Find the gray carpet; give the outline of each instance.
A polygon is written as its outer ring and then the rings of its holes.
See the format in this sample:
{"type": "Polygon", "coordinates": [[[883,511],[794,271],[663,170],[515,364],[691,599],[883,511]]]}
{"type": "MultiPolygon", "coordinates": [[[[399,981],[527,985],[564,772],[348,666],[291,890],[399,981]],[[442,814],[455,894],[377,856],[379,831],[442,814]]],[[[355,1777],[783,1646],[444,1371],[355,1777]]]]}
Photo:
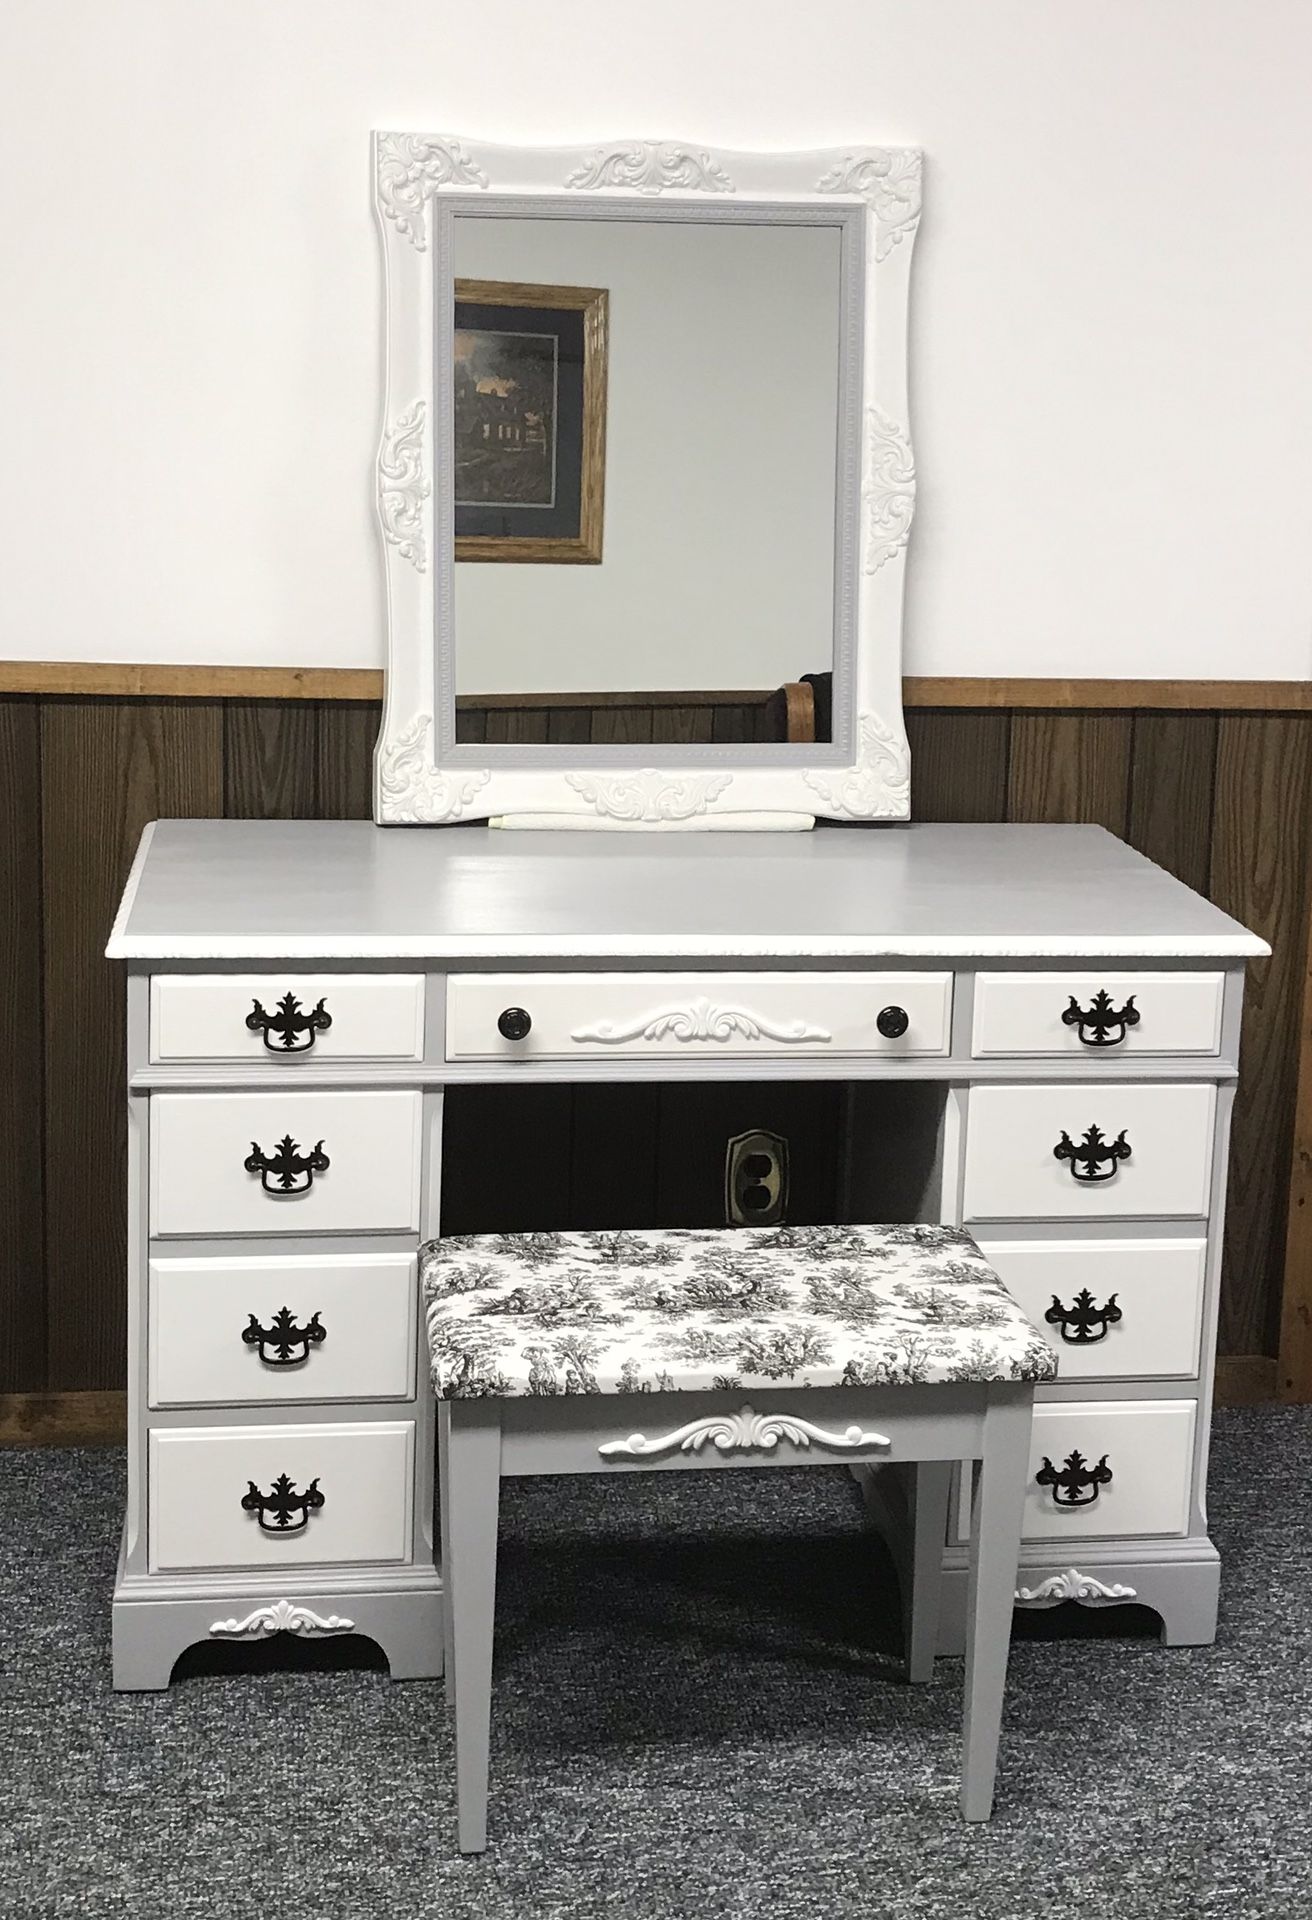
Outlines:
{"type": "Polygon", "coordinates": [[[555,1920],[555,1916],[761,1916],[763,1920],[1017,1920],[1059,1912],[1106,1920],[1307,1915],[1312,1901],[1312,1410],[1260,1408],[1217,1417],[1212,1528],[1227,1565],[1219,1645],[1165,1652],[1136,1613],[1029,1616],[1014,1647],[996,1815],[989,1827],[966,1829],[955,1812],[961,1663],[941,1663],[932,1687],[909,1689],[892,1677],[887,1564],[863,1528],[856,1488],[844,1470],[509,1483],[504,1497],[494,1710],[492,1851],[476,1861],[455,1854],[451,1739],[439,1685],[390,1683],[367,1642],[200,1650],[188,1655],[168,1694],[113,1696],[108,1683],[108,1601],[122,1493],[122,1455],[97,1452],[0,1452],[0,1913],[23,1920],[130,1915],[133,1920],[555,1920]]]}

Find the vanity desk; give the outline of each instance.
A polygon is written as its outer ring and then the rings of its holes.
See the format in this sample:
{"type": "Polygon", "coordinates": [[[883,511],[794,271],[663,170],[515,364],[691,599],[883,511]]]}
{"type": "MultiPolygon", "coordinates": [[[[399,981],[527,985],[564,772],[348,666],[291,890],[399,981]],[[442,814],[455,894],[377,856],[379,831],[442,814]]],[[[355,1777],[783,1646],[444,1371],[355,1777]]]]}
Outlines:
{"type": "MultiPolygon", "coordinates": [[[[572,148],[513,148],[438,132],[376,131],[371,152],[387,334],[374,488],[385,585],[386,675],[371,824],[166,820],[144,838],[108,951],[128,967],[130,1496],[114,1605],[115,1684],[158,1688],[192,1641],[360,1631],[382,1644],[395,1677],[434,1674],[442,1659],[442,1597],[433,1536],[434,1419],[417,1320],[417,1249],[440,1231],[444,1091],[468,1083],[818,1079],[845,1086],[838,1220],[966,1226],[1061,1357],[1036,1411],[1017,1604],[1141,1602],[1157,1610],[1168,1642],[1206,1642],[1215,1630],[1219,1563],[1206,1533],[1205,1482],[1230,1107],[1237,1068],[1244,963],[1263,943],[1097,827],[914,825],[902,689],[902,610],[916,489],[907,390],[907,313],[923,176],[918,150],[864,145],[779,154],[643,139],[572,148]],[[751,704],[805,679],[824,690],[809,739],[760,740],[751,704]],[[475,738],[457,724],[469,700],[493,702],[475,738]],[[647,701],[643,727],[615,722],[647,701]]],[[[965,1609],[964,1497],[946,1524],[942,1644],[960,1647],[965,1609]]],[[[896,1484],[884,1468],[864,1486],[872,1514],[896,1526],[896,1484]]],[[[544,1346],[542,1388],[570,1383],[544,1346]]],[[[891,1379],[923,1378],[913,1342],[891,1379]]]]}
{"type": "MultiPolygon", "coordinates": [[[[1230,1104],[1236,1075],[1244,963],[1263,943],[1098,827],[930,825],[785,834],[508,832],[478,823],[441,833],[388,831],[365,823],[161,821],[145,834],[108,950],[129,968],[130,1495],[114,1604],[115,1685],[163,1687],[181,1650],[196,1641],[358,1631],[379,1641],[397,1679],[441,1670],[441,1590],[433,1536],[433,1415],[416,1315],[416,1249],[440,1229],[443,1092],[464,1082],[832,1078],[848,1084],[847,1218],[965,1224],[1060,1355],[1060,1379],[1038,1391],[1018,1604],[1135,1600],[1157,1610],[1168,1644],[1207,1642],[1215,1631],[1219,1565],[1206,1528],[1205,1485],[1230,1104]]],[[[945,1544],[944,1650],[960,1645],[965,1553],[955,1518],[945,1544]]]]}

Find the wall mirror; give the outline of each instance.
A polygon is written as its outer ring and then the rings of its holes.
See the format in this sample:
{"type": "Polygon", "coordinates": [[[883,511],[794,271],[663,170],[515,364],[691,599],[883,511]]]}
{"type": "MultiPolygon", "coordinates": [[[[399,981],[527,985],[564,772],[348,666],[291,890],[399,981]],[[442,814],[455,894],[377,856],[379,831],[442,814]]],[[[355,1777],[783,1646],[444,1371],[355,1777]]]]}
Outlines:
{"type": "Polygon", "coordinates": [[[572,150],[510,149],[452,137],[380,132],[374,136],[375,195],[386,270],[387,374],[376,492],[387,580],[388,646],[384,718],[375,761],[375,818],[383,825],[491,819],[510,825],[649,828],[808,827],[817,818],[896,821],[909,813],[909,765],[900,699],[903,572],[914,497],[905,372],[907,285],[920,203],[919,154],[895,148],[767,156],[644,142],[572,150]]]}

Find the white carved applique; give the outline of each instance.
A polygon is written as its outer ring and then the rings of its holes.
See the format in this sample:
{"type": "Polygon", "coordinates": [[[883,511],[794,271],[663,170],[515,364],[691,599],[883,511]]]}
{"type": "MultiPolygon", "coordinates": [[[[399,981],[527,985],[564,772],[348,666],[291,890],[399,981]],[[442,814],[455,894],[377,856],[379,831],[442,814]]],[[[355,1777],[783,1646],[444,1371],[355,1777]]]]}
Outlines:
{"type": "Polygon", "coordinates": [[[781,1024],[742,1008],[718,1006],[705,997],[697,997],[684,1005],[665,1008],[622,1025],[606,1021],[571,1031],[572,1041],[617,1044],[639,1039],[655,1043],[670,1037],[679,1042],[725,1042],[735,1036],[752,1042],[766,1039],[782,1043],[831,1042],[832,1034],[801,1019],[781,1024]]]}
{"type": "Polygon", "coordinates": [[[378,790],[391,820],[403,824],[434,824],[456,819],[490,778],[488,769],[444,773],[434,765],[431,743],[432,716],[423,712],[390,742],[378,761],[378,790]]]}
{"type": "Polygon", "coordinates": [[[864,573],[872,575],[906,546],[914,514],[915,498],[915,465],[908,434],[876,405],[867,409],[867,450],[862,489],[862,514],[865,548],[863,560],[864,573]]]}
{"type": "Polygon", "coordinates": [[[735,191],[732,180],[713,154],[665,142],[631,142],[594,150],[565,180],[566,188],[584,191],[618,188],[654,195],[671,188],[721,194],[735,191]]]}
{"type": "Polygon", "coordinates": [[[385,434],[378,460],[378,505],[385,541],[421,573],[426,570],[426,552],[421,507],[432,491],[425,468],[424,451],[426,403],[420,398],[390,426],[385,434]]]}
{"type": "Polygon", "coordinates": [[[902,240],[915,234],[921,210],[921,153],[914,149],[872,149],[844,156],[817,181],[818,191],[861,196],[870,206],[876,218],[875,260],[882,263],[902,240]]]}
{"type": "Polygon", "coordinates": [[[280,1631],[303,1636],[353,1631],[354,1621],[334,1614],[324,1618],[307,1607],[295,1605],[284,1599],[270,1605],[256,1609],[244,1618],[217,1621],[208,1629],[212,1637],[264,1639],[280,1631]]]}
{"type": "Polygon", "coordinates": [[[1017,1587],[1014,1598],[1018,1605],[1046,1606],[1068,1601],[1089,1605],[1132,1600],[1137,1596],[1134,1587],[1118,1583],[1107,1584],[1072,1567],[1043,1581],[1033,1588],[1017,1587]]]}
{"type": "Polygon", "coordinates": [[[759,1415],[746,1406],[739,1413],[699,1418],[652,1440],[637,1432],[626,1439],[600,1444],[597,1452],[604,1458],[632,1457],[645,1458],[672,1451],[696,1452],[709,1442],[720,1453],[739,1451],[773,1451],[782,1439],[804,1449],[814,1442],[834,1451],[875,1450],[886,1451],[892,1444],[887,1437],[853,1424],[841,1432],[823,1428],[796,1415],[759,1415]]]}
{"type": "Polygon", "coordinates": [[[857,760],[853,766],[831,773],[807,769],[803,776],[831,816],[851,819],[905,818],[909,810],[910,764],[909,748],[904,733],[896,732],[875,713],[864,713],[859,716],[857,760]]]}
{"type": "Polygon", "coordinates": [[[728,789],[733,775],[726,773],[677,775],[652,769],[609,775],[574,772],[566,774],[567,784],[592,806],[598,815],[631,822],[656,823],[685,820],[701,814],[728,789]]]}
{"type": "Polygon", "coordinates": [[[377,136],[377,184],[379,204],[385,217],[421,252],[427,247],[427,199],[435,190],[449,186],[489,187],[488,177],[467,154],[455,138],[390,132],[377,136]]]}

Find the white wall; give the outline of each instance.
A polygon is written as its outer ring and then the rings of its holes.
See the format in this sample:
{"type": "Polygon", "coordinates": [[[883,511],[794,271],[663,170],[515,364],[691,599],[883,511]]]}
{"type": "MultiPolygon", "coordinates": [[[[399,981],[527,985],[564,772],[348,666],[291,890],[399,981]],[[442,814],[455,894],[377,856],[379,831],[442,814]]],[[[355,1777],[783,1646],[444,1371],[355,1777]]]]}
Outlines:
{"type": "Polygon", "coordinates": [[[604,287],[610,299],[603,561],[599,564],[467,564],[455,570],[456,685],[459,693],[771,687],[829,667],[832,659],[835,481],[841,240],[839,228],[458,218],[454,223],[453,261],[458,277],[604,287]]]}
{"type": "Polygon", "coordinates": [[[921,494],[909,575],[908,666],[915,673],[1303,677],[1312,672],[1312,466],[1308,366],[1311,331],[1312,6],[1289,0],[833,0],[820,11],[759,0],[663,0],[661,7],[598,7],[595,0],[203,0],[7,0],[0,71],[0,535],[0,655],[367,665],[381,661],[380,572],[369,502],[380,390],[379,269],[368,194],[367,133],[371,125],[445,129],[515,142],[681,133],[710,144],[785,147],[880,139],[927,149],[926,205],[913,288],[913,400],[921,494]]]}

